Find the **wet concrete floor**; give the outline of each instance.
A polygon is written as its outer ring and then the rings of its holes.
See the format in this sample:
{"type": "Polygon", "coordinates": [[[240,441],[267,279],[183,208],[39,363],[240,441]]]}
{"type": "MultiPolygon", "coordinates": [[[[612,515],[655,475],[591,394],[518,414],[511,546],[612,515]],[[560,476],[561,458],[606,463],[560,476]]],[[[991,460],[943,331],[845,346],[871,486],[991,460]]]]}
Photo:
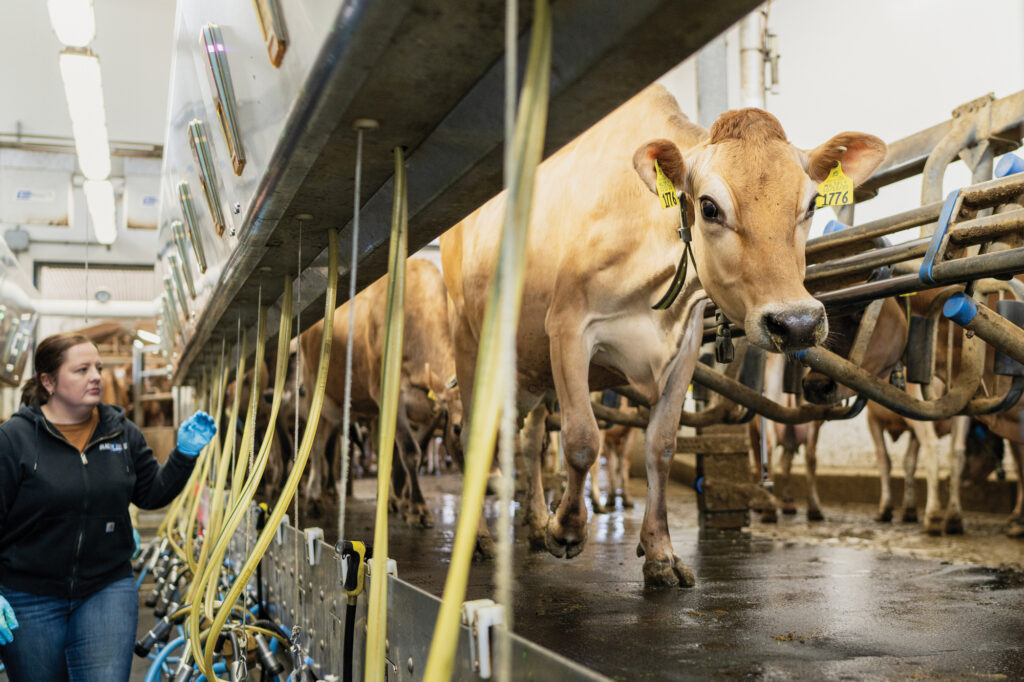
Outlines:
{"type": "MultiPolygon", "coordinates": [[[[529,550],[524,537],[516,543],[515,631],[616,680],[760,679],[1024,679],[1024,576],[1017,571],[904,556],[839,544],[812,544],[809,534],[796,532],[800,540],[768,537],[756,521],[754,531],[703,534],[698,531],[694,494],[677,483],[670,488],[669,518],[676,553],[697,573],[696,588],[645,591],[635,550],[643,511],[643,482],[632,481],[637,508],[591,517],[588,546],[580,556],[569,561],[529,550]]],[[[400,577],[440,596],[453,538],[460,479],[454,476],[424,477],[425,491],[437,522],[433,529],[409,528],[394,516],[390,522],[392,555],[398,561],[400,577]]],[[[357,481],[355,498],[348,506],[349,537],[372,538],[374,481],[357,481]]],[[[468,598],[492,597],[491,564],[474,564],[468,598]]],[[[322,519],[303,519],[300,524],[332,526],[333,510],[322,519]]],[[[855,525],[858,512],[845,509],[834,514],[855,525]]],[[[863,507],[860,528],[871,526],[870,507],[863,507]]],[[[807,523],[787,519],[778,527],[799,529],[807,523]]],[[[1023,547],[1018,541],[992,536],[992,541],[1023,547]]],[[[826,541],[828,522],[814,527],[826,541]]],[[[489,502],[488,513],[493,522],[496,506],[489,502]]]]}

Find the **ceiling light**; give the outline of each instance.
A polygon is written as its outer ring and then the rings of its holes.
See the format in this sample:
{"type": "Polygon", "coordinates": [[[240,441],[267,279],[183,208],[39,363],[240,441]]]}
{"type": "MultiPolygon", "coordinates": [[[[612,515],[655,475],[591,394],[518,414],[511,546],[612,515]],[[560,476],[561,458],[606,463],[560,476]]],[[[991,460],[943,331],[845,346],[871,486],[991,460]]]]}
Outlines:
{"type": "Polygon", "coordinates": [[[87,205],[97,242],[108,245],[116,241],[117,233],[115,218],[115,205],[113,187],[110,181],[103,180],[99,181],[86,180],[83,185],[87,205]]]}
{"type": "Polygon", "coordinates": [[[158,335],[143,329],[138,329],[136,332],[137,336],[142,340],[152,344],[159,344],[162,338],[158,335]]]}
{"type": "Polygon", "coordinates": [[[48,0],[47,4],[51,23],[58,38],[65,45],[76,47],[85,47],[95,38],[95,20],[92,0],[48,0]]]}
{"type": "Polygon", "coordinates": [[[72,125],[78,161],[84,175],[91,180],[103,180],[109,176],[111,167],[108,137],[99,61],[97,57],[89,52],[67,49],[60,54],[60,68],[72,125]]]}

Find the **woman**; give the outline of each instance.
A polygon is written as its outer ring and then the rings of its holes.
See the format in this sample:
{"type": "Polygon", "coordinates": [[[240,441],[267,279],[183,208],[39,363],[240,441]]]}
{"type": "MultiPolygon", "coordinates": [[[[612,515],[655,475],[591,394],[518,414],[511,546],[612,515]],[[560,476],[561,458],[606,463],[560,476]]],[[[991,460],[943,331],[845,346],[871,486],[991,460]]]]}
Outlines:
{"type": "Polygon", "coordinates": [[[180,492],[193,468],[196,456],[216,432],[212,418],[199,411],[179,427],[177,446],[163,466],[158,465],[137,426],[127,419],[122,408],[101,403],[101,360],[97,349],[84,335],[58,334],[41,341],[34,355],[35,374],[23,388],[21,409],[0,427],[0,654],[11,682],[28,680],[113,682],[129,680],[138,611],[138,599],[130,563],[134,542],[128,507],[131,502],[144,509],[162,508],[180,492]]]}

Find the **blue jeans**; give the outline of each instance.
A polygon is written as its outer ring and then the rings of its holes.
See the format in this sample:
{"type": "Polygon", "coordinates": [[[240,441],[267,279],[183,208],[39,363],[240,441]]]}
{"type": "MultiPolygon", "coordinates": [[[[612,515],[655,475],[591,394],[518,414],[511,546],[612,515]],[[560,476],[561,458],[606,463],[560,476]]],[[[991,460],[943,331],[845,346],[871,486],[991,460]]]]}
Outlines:
{"type": "Polygon", "coordinates": [[[72,600],[30,594],[0,586],[0,592],[10,603],[19,622],[12,644],[0,647],[0,657],[5,665],[10,682],[44,681],[51,682],[128,682],[130,675],[138,614],[138,594],[133,577],[114,582],[86,598],[72,600]]]}

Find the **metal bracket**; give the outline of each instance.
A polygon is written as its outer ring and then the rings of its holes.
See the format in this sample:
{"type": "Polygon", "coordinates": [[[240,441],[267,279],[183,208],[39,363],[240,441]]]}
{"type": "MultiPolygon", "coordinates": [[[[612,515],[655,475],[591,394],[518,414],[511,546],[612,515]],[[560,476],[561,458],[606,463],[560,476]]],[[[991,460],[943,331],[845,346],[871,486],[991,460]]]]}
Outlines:
{"type": "Polygon", "coordinates": [[[286,512],[282,517],[281,521],[275,531],[275,540],[277,545],[281,545],[283,542],[283,533],[282,529],[290,523],[289,515],[286,512]]]}
{"type": "Polygon", "coordinates": [[[324,532],[322,528],[318,527],[311,527],[304,530],[304,534],[306,542],[307,552],[307,556],[310,566],[315,566],[319,563],[321,548],[315,541],[324,539],[324,532]]]}
{"type": "Polygon", "coordinates": [[[491,633],[494,626],[504,623],[504,607],[496,604],[491,599],[480,599],[462,603],[462,622],[470,628],[470,655],[472,659],[474,668],[482,679],[490,679],[493,671],[492,638],[491,633]]]}
{"type": "MultiPolygon", "coordinates": [[[[397,578],[397,564],[396,560],[388,558],[386,566],[386,573],[391,576],[397,578]]],[[[374,560],[371,558],[366,561],[367,566],[366,570],[366,574],[372,577],[374,560]]]]}

